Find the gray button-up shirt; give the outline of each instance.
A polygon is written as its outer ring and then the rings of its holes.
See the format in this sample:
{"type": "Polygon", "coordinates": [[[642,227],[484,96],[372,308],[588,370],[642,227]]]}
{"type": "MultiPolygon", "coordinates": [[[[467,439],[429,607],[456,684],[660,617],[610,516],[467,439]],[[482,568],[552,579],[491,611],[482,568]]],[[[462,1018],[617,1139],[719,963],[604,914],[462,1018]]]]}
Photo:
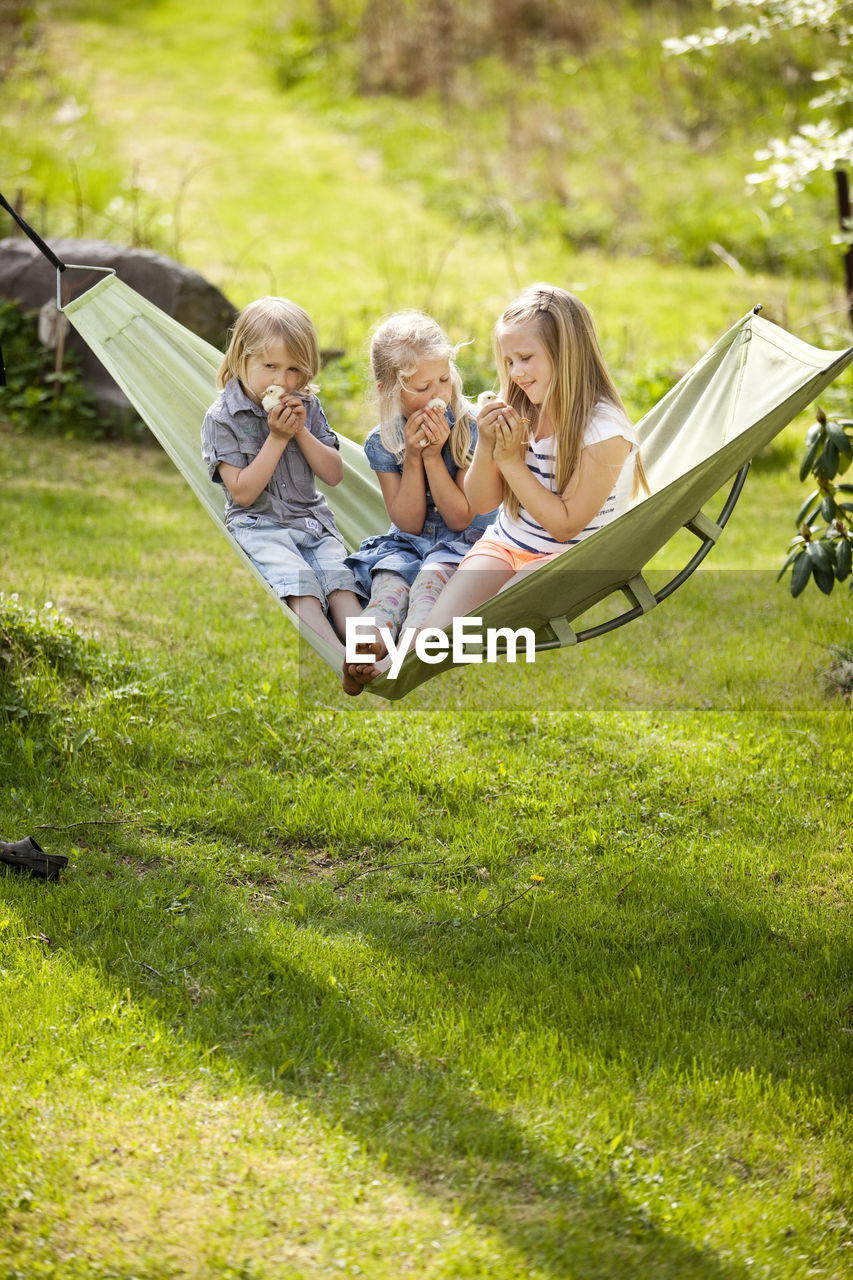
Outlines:
{"type": "MultiPolygon", "coordinates": [[[[227,527],[238,516],[248,512],[269,517],[287,527],[316,531],[317,525],[341,538],[325,498],[316,490],[314,474],[295,440],[291,440],[284,449],[269,483],[250,507],[243,507],[236,503],[226,488],[225,522],[227,527]]],[[[230,380],[206,413],[201,430],[202,456],[212,480],[223,484],[217,468],[224,462],[243,470],[256,456],[269,434],[267,412],[248,397],[237,378],[230,380]]],[[[339,445],[337,437],[330,428],[318,399],[312,395],[306,402],[306,428],[318,440],[337,449],[339,445]]]]}

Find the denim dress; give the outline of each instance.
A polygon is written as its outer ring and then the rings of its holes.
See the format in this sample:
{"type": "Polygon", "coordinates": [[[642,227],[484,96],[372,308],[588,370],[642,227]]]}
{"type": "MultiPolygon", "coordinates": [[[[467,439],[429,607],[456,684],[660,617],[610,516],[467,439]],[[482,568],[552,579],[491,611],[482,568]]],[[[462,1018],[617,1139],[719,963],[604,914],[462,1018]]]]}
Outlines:
{"type": "MultiPolygon", "coordinates": [[[[402,531],[393,522],[386,533],[372,536],[363,541],[359,550],[348,555],[346,563],[353,572],[360,594],[369,596],[373,575],[380,570],[400,575],[410,587],[420,569],[429,564],[458,564],[469,549],[482,535],[495,513],[477,515],[466,529],[460,532],[449,528],[434,504],[428,488],[426,494],[427,506],[424,523],[419,534],[402,531]]],[[[385,448],[380,439],[380,430],[378,426],[368,434],[364,447],[372,471],[402,474],[403,460],[385,448]]],[[[441,456],[451,477],[455,479],[458,468],[452,457],[449,438],[443,447],[441,456]]],[[[472,445],[476,440],[476,426],[472,421],[472,445]]],[[[453,416],[448,409],[448,419],[453,426],[453,416]]]]}

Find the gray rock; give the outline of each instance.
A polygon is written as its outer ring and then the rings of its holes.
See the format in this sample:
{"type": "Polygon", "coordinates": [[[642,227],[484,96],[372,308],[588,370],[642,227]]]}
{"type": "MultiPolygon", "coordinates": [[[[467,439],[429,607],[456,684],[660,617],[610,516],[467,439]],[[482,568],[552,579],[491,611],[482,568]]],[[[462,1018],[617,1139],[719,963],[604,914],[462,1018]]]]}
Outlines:
{"type": "MultiPolygon", "coordinates": [[[[49,246],[69,268],[61,275],[63,304],[78,296],[104,276],[100,272],[69,269],[71,264],[113,268],[121,280],[187,328],[221,350],[238,311],[222,292],[198,273],[152,250],[137,249],[97,240],[59,239],[48,240],[49,246]]],[[[22,237],[0,238],[0,298],[17,302],[24,310],[40,313],[40,339],[52,348],[62,341],[63,317],[56,313],[56,270],[33,243],[22,237]]],[[[70,327],[64,336],[65,346],[78,354],[85,379],[102,409],[125,411],[131,408],[127,400],[95,355],[70,327]]]]}

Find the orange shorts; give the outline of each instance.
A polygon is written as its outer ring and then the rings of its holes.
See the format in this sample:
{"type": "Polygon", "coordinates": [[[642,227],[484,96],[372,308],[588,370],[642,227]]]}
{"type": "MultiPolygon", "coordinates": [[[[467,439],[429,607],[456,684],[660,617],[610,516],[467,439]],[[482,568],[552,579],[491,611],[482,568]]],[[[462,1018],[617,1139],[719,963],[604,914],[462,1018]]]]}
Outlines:
{"type": "Polygon", "coordinates": [[[515,573],[527,567],[553,559],[560,552],[550,553],[537,553],[514,547],[496,539],[481,537],[466,554],[461,563],[463,564],[474,556],[485,555],[499,559],[506,563],[515,573]]]}

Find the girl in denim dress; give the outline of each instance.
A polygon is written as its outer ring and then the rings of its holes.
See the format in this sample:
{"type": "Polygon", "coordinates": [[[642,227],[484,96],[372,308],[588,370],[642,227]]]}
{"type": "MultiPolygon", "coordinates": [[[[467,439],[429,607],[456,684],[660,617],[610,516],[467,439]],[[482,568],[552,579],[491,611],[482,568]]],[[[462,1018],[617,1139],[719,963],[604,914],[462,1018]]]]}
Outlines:
{"type": "MultiPolygon", "coordinates": [[[[462,390],[461,378],[455,364],[456,350],[434,319],[420,312],[402,312],[389,317],[375,330],[370,347],[370,359],[380,412],[380,424],[368,435],[364,448],[370,465],[376,473],[392,525],[386,533],[368,538],[347,559],[361,594],[370,598],[363,615],[375,619],[374,637],[359,648],[381,659],[387,651],[378,631],[384,625],[395,639],[404,626],[419,627],[460,561],[487,527],[491,515],[476,515],[462,487],[476,445],[476,424],[462,390]]],[[[344,663],[343,689],[354,696],[377,673],[372,663],[344,663]]]]}

